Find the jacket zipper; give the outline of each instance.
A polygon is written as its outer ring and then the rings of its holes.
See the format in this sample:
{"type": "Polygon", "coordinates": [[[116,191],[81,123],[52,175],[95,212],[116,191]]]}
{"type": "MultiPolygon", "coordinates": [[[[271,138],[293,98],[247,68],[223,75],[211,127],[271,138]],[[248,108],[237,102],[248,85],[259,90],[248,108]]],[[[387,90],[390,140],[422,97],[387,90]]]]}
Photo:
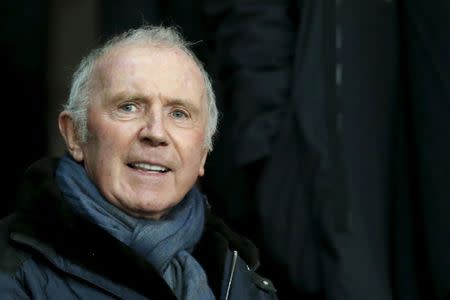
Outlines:
{"type": "Polygon", "coordinates": [[[235,271],[238,254],[239,253],[235,250],[234,249],[233,254],[232,263],[230,275],[228,282],[225,298],[225,300],[227,300],[229,299],[230,289],[231,291],[231,286],[233,279],[234,273],[235,271]]]}

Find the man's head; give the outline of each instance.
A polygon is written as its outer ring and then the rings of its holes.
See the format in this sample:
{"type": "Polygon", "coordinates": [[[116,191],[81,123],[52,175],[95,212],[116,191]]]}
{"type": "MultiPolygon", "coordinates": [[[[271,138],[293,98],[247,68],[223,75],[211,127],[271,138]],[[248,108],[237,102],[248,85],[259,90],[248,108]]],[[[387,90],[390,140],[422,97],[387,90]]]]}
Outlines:
{"type": "Polygon", "coordinates": [[[59,126],[69,151],[77,161],[83,162],[89,176],[96,184],[107,200],[133,215],[148,218],[158,218],[181,200],[204,172],[204,165],[208,151],[212,149],[212,137],[216,129],[217,113],[214,96],[209,78],[202,65],[188,48],[187,44],[173,28],[145,27],[127,32],[110,40],[104,47],[94,51],[83,60],[75,73],[68,103],[59,118],[59,126]]]}

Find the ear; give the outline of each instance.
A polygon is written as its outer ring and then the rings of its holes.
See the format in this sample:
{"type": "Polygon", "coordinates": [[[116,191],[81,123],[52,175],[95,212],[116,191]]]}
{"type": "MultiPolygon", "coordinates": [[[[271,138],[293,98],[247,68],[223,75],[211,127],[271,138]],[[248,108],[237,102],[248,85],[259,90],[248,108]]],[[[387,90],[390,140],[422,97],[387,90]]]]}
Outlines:
{"type": "Polygon", "coordinates": [[[209,151],[205,148],[203,156],[201,162],[199,170],[199,172],[198,176],[201,177],[204,175],[205,171],[204,167],[206,160],[208,152],[209,151]]]}
{"type": "Polygon", "coordinates": [[[75,127],[74,122],[71,116],[66,112],[64,111],[59,114],[58,123],[60,132],[64,139],[68,150],[75,160],[79,162],[83,161],[83,153],[79,139],[75,127]]]}

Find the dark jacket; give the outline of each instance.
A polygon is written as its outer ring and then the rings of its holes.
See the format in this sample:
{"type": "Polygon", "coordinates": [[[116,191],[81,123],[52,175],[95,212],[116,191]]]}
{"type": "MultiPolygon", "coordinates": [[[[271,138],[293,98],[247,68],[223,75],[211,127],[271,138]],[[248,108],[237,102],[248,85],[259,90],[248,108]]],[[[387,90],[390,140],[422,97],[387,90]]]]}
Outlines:
{"type": "MultiPolygon", "coordinates": [[[[98,226],[75,214],[71,207],[64,201],[54,180],[54,171],[57,165],[57,159],[44,159],[33,165],[26,173],[25,180],[19,196],[19,206],[16,213],[0,221],[0,299],[7,299],[176,299],[170,288],[154,268],[142,257],[107,233],[98,226]]],[[[208,208],[204,233],[193,253],[193,255],[203,267],[208,277],[209,284],[217,299],[276,299],[275,290],[271,282],[254,272],[258,264],[257,250],[252,243],[229,230],[221,220],[213,216],[208,208]]]]}

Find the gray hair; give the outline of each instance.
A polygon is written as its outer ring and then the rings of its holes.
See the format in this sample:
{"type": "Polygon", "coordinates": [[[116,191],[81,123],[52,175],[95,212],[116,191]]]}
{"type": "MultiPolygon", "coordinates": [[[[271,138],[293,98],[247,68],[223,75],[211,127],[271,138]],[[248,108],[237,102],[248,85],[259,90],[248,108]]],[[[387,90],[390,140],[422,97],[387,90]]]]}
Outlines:
{"type": "Polygon", "coordinates": [[[207,106],[208,116],[206,130],[205,145],[210,152],[213,146],[213,137],[217,129],[218,115],[214,92],[212,86],[211,80],[203,65],[190,48],[192,44],[184,40],[182,36],[177,29],[173,27],[151,26],[146,25],[139,28],[129,30],[112,38],[101,47],[90,52],[82,61],[73,75],[71,88],[68,100],[63,109],[72,117],[79,138],[81,142],[87,142],[89,134],[87,124],[87,114],[90,98],[90,81],[96,62],[117,47],[136,44],[147,44],[157,46],[173,47],[181,50],[193,60],[201,72],[205,87],[205,94],[207,102],[207,106]]]}

